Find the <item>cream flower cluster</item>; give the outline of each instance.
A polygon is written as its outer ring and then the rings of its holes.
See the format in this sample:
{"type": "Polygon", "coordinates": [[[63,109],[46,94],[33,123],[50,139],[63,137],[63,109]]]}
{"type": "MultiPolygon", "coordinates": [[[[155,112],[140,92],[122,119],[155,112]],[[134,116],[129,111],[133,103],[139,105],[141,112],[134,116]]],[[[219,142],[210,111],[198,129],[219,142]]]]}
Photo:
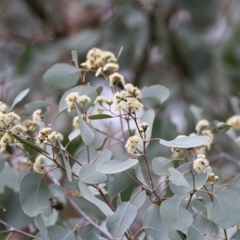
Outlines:
{"type": "Polygon", "coordinates": [[[196,173],[200,174],[203,173],[207,173],[207,171],[208,171],[210,167],[209,166],[209,161],[207,160],[205,155],[203,154],[200,154],[196,156],[198,157],[193,161],[193,169],[194,169],[196,173]]]}
{"type": "Polygon", "coordinates": [[[91,48],[87,54],[87,58],[86,62],[82,63],[81,66],[86,70],[96,70],[96,76],[100,75],[102,71],[107,71],[110,73],[112,73],[118,70],[119,69],[119,65],[115,62],[117,62],[117,59],[113,53],[108,51],[102,51],[101,49],[97,48],[91,48]]]}
{"type": "Polygon", "coordinates": [[[33,170],[36,172],[41,174],[44,173],[44,164],[45,156],[43,155],[39,155],[35,160],[34,164],[33,165],[33,170]]]}
{"type": "Polygon", "coordinates": [[[129,137],[125,145],[125,147],[127,151],[129,154],[133,154],[136,153],[138,146],[140,146],[141,142],[142,144],[142,139],[138,136],[134,135],[136,136],[133,136],[129,137]]]}
{"type": "Polygon", "coordinates": [[[240,115],[235,115],[231,117],[225,122],[232,127],[232,128],[236,130],[240,130],[240,115]]]}
{"type": "Polygon", "coordinates": [[[48,127],[44,128],[38,133],[37,142],[41,144],[42,143],[51,143],[51,144],[57,141],[57,140],[62,141],[63,139],[63,135],[61,133],[54,131],[52,131],[52,129],[48,127]]]}
{"type": "Polygon", "coordinates": [[[88,95],[81,95],[80,97],[78,92],[73,92],[69,93],[66,97],[65,100],[67,104],[68,112],[70,112],[72,110],[76,108],[76,104],[81,104],[80,108],[81,107],[85,106],[83,105],[91,101],[90,97],[86,96],[88,95]]]}

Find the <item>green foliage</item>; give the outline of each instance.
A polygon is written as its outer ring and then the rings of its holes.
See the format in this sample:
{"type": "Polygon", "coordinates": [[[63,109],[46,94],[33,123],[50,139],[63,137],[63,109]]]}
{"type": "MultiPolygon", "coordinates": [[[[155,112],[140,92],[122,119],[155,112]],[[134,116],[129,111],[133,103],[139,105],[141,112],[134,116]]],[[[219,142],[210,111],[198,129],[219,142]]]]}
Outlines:
{"type": "MultiPolygon", "coordinates": [[[[169,98],[170,92],[165,86],[155,84],[141,89],[131,84],[126,83],[123,76],[118,72],[118,60],[113,53],[94,48],[88,52],[86,62],[79,64],[77,51],[72,51],[72,66],[67,64],[57,64],[47,70],[43,77],[46,85],[56,89],[70,88],[59,97],[59,105],[49,112],[52,105],[41,99],[24,105],[23,120],[13,111],[28,93],[27,89],[18,94],[10,108],[0,103],[0,191],[3,195],[7,189],[16,198],[6,203],[5,198],[0,204],[6,211],[3,215],[3,225],[21,228],[34,223],[36,231],[22,231],[21,234],[38,239],[56,239],[98,240],[102,239],[147,240],[175,240],[210,239],[216,238],[230,240],[238,237],[237,226],[240,221],[240,196],[239,176],[226,180],[221,175],[221,171],[211,167],[212,163],[207,156],[214,140],[214,134],[227,134],[236,143],[240,142],[237,135],[240,128],[240,118],[237,114],[225,122],[215,121],[214,128],[210,131],[210,124],[206,119],[202,119],[202,110],[192,104],[191,111],[198,121],[195,127],[196,132],[184,136],[180,135],[169,141],[159,138],[158,127],[153,127],[158,116],[156,108],[162,111],[164,102],[169,98]],[[103,88],[87,82],[89,71],[95,72],[97,76],[105,79],[106,83],[103,88]],[[13,210],[24,220],[20,223],[13,219],[13,210]],[[73,87],[80,78],[81,85],[73,87]],[[105,91],[112,97],[105,97],[105,91]],[[19,208],[16,211],[13,205],[19,208]]],[[[166,135],[172,136],[176,131],[170,131],[173,125],[168,116],[167,124],[162,126],[166,135]]],[[[231,99],[236,111],[238,110],[238,99],[231,99]]],[[[235,163],[240,164],[232,158],[235,163]]]]}

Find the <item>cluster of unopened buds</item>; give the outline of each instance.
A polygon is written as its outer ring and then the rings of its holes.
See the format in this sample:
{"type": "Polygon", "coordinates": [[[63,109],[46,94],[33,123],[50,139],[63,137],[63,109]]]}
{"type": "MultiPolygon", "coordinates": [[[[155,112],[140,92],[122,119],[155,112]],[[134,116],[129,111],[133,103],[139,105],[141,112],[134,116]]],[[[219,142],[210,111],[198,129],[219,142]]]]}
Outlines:
{"type": "Polygon", "coordinates": [[[214,173],[211,173],[208,177],[207,181],[210,182],[211,185],[213,185],[217,183],[219,179],[219,178],[217,175],[216,177],[214,173]]]}

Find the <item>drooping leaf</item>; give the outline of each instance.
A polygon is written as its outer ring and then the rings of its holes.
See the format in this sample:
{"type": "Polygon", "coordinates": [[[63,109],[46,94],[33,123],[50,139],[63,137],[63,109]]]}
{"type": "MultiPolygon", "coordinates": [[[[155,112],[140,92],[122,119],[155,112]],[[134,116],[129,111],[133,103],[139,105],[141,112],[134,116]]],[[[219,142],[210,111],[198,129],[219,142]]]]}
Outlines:
{"type": "Polygon", "coordinates": [[[140,164],[138,164],[135,169],[135,173],[138,180],[145,186],[149,188],[149,185],[146,180],[142,171],[140,164]]]}
{"type": "Polygon", "coordinates": [[[159,211],[159,207],[157,205],[153,204],[147,209],[147,210],[144,216],[143,221],[143,227],[145,231],[146,235],[146,236],[150,236],[154,239],[163,240],[167,240],[168,238],[169,227],[163,221],[159,211]]]}
{"type": "Polygon", "coordinates": [[[228,188],[234,191],[240,196],[240,175],[239,175],[235,177],[230,181],[230,182],[228,186],[228,188]]]}
{"type": "Polygon", "coordinates": [[[78,129],[74,130],[74,131],[70,133],[68,137],[69,141],[71,141],[80,135],[81,131],[80,133],[80,129],[78,129]]]}
{"type": "Polygon", "coordinates": [[[71,53],[72,57],[72,61],[75,65],[76,68],[79,68],[78,63],[78,55],[76,50],[73,50],[71,53]]]}
{"type": "Polygon", "coordinates": [[[42,239],[46,240],[50,240],[50,238],[47,231],[43,218],[42,214],[41,213],[37,215],[34,220],[35,224],[39,230],[41,235],[42,239]]]}
{"type": "Polygon", "coordinates": [[[23,177],[20,184],[20,199],[23,210],[27,215],[32,217],[38,215],[47,204],[48,204],[49,200],[49,195],[50,193],[48,188],[46,184],[43,179],[43,175],[39,174],[35,172],[30,172],[23,177]]]}
{"type": "Polygon", "coordinates": [[[205,144],[210,140],[210,137],[206,136],[186,136],[188,137],[184,137],[173,139],[175,140],[167,141],[162,139],[160,140],[160,144],[161,144],[168,147],[179,148],[192,148],[204,145],[205,144]]]}
{"type": "Polygon", "coordinates": [[[98,115],[94,115],[88,116],[89,119],[94,120],[98,120],[112,118],[112,116],[107,114],[96,114],[98,115]]]}
{"type": "Polygon", "coordinates": [[[219,122],[218,121],[217,126],[214,127],[211,132],[215,134],[224,132],[228,131],[231,127],[231,126],[225,123],[219,122]]]}
{"type": "Polygon", "coordinates": [[[187,235],[187,240],[192,240],[192,239],[196,240],[200,240],[207,239],[209,235],[213,232],[213,227],[211,221],[210,221],[199,213],[195,215],[194,216],[194,220],[192,224],[188,230],[187,235]]]}
{"type": "Polygon", "coordinates": [[[113,212],[109,206],[104,202],[100,200],[96,197],[93,194],[89,189],[84,183],[79,181],[79,187],[81,195],[87,200],[92,203],[96,206],[107,216],[112,215],[113,213],[113,212]]]}
{"type": "Polygon", "coordinates": [[[100,86],[96,89],[97,95],[98,96],[100,96],[103,90],[103,88],[104,87],[100,86]]]}
{"type": "Polygon", "coordinates": [[[114,237],[120,237],[124,235],[124,234],[128,229],[134,220],[137,214],[137,210],[135,206],[128,202],[122,202],[117,208],[116,212],[112,215],[107,217],[106,226],[110,234],[114,237]]]}
{"type": "Polygon", "coordinates": [[[8,165],[10,164],[6,164],[3,169],[1,173],[0,174],[0,193],[3,193],[5,191],[5,187],[7,187],[14,190],[15,192],[19,191],[19,181],[20,179],[18,171],[14,170],[13,168],[8,165]]]}
{"type": "Polygon", "coordinates": [[[80,180],[86,183],[91,184],[96,184],[104,182],[107,180],[107,176],[105,174],[101,173],[96,170],[96,166],[92,164],[84,164],[80,170],[79,175],[80,180]]]}
{"type": "Polygon", "coordinates": [[[132,167],[138,163],[138,160],[136,159],[129,159],[125,162],[123,162],[116,160],[105,161],[99,164],[96,169],[100,172],[106,174],[113,174],[122,172],[132,167]]]}
{"type": "Polygon", "coordinates": [[[50,104],[46,101],[42,100],[37,100],[33,101],[24,105],[24,108],[27,110],[23,113],[28,116],[32,115],[32,114],[35,110],[40,109],[42,110],[42,113],[44,113],[46,109],[46,105],[47,106],[50,104]]]}
{"type": "Polygon", "coordinates": [[[171,175],[170,174],[170,179],[173,184],[177,186],[183,186],[188,188],[190,187],[188,182],[187,181],[184,176],[184,173],[179,172],[178,170],[172,167],[168,169],[171,175]]]}
{"type": "Polygon", "coordinates": [[[196,174],[194,177],[194,182],[193,180],[193,176],[190,171],[194,172],[193,171],[192,164],[191,162],[183,164],[177,168],[178,171],[182,173],[185,173],[184,176],[187,181],[189,185],[189,187],[185,186],[178,186],[174,184],[170,181],[170,188],[175,194],[179,195],[183,195],[192,191],[193,189],[193,184],[195,185],[195,189],[199,189],[206,183],[208,174],[206,173],[196,174]]]}
{"type": "Polygon", "coordinates": [[[180,201],[177,199],[168,199],[164,201],[163,202],[160,206],[160,210],[161,216],[164,222],[170,227],[176,230],[182,231],[186,231],[191,225],[193,221],[193,218],[191,213],[183,207],[181,205],[180,201]]]}
{"type": "Polygon", "coordinates": [[[78,115],[79,121],[79,123],[80,129],[83,142],[87,145],[90,145],[93,141],[95,137],[95,135],[91,128],[88,125],[83,119],[81,114],[77,108],[78,115]]]}
{"type": "Polygon", "coordinates": [[[167,170],[171,167],[173,167],[173,162],[165,158],[161,157],[157,157],[153,159],[152,164],[152,168],[154,173],[160,176],[169,176],[170,174],[171,173],[167,170]]]}
{"type": "Polygon", "coordinates": [[[17,95],[14,100],[9,110],[9,111],[13,109],[13,107],[23,99],[28,93],[30,89],[28,88],[24,90],[17,95]]]}
{"type": "Polygon", "coordinates": [[[224,229],[226,229],[232,227],[237,224],[240,220],[240,201],[239,197],[234,191],[226,189],[214,192],[214,200],[212,206],[210,210],[210,219],[224,229]]]}
{"type": "Polygon", "coordinates": [[[107,239],[101,236],[100,236],[94,232],[93,231],[91,232],[88,234],[87,233],[87,238],[86,236],[85,240],[107,240],[107,239]]]}
{"type": "Polygon", "coordinates": [[[44,73],[43,77],[45,84],[49,86],[50,87],[57,89],[63,89],[67,88],[72,87],[77,84],[77,83],[79,79],[79,70],[75,67],[71,65],[63,63],[59,63],[54,65],[50,68],[44,73]]]}
{"type": "Polygon", "coordinates": [[[138,187],[133,191],[130,203],[136,207],[138,209],[145,203],[146,199],[146,191],[144,191],[140,188],[142,187],[138,187]],[[141,190],[141,192],[138,191],[141,190]]]}
{"type": "Polygon", "coordinates": [[[106,149],[102,151],[98,156],[95,162],[96,166],[97,165],[105,161],[109,161],[111,159],[112,155],[112,154],[111,150],[107,149],[106,149]]]}
{"type": "Polygon", "coordinates": [[[141,101],[145,107],[149,108],[153,108],[160,107],[163,102],[168,98],[170,94],[169,90],[165,87],[160,85],[154,85],[147,87],[143,87],[141,91],[142,91],[142,96],[141,101]]]}
{"type": "MultiPolygon", "coordinates": [[[[82,86],[77,86],[73,88],[72,88],[65,92],[61,98],[60,102],[59,103],[59,112],[60,112],[64,111],[67,107],[67,104],[65,99],[69,93],[76,92],[80,95],[78,96],[87,95],[91,100],[91,101],[87,103],[82,107],[82,105],[80,104],[78,105],[81,105],[83,112],[86,112],[93,104],[97,96],[96,90],[91,86],[87,85],[80,85],[82,86]]],[[[71,111],[74,112],[74,111],[75,110],[71,111]]]]}
{"type": "MultiPolygon", "coordinates": [[[[107,189],[108,195],[110,200],[113,200],[118,194],[123,192],[125,190],[130,187],[135,183],[132,179],[132,178],[128,176],[125,172],[121,172],[121,173],[111,175],[110,174],[108,178],[107,189]]],[[[134,175],[134,173],[133,169],[130,169],[126,172],[130,175],[134,175]]]]}
{"type": "Polygon", "coordinates": [[[43,149],[39,147],[30,141],[27,140],[22,138],[15,134],[12,134],[13,137],[21,143],[25,144],[26,145],[40,153],[43,153],[49,155],[49,153],[43,149]]]}
{"type": "Polygon", "coordinates": [[[5,154],[1,153],[0,154],[0,174],[3,170],[5,165],[5,161],[7,156],[5,154]]]}
{"type": "Polygon", "coordinates": [[[70,166],[68,154],[66,155],[64,151],[65,150],[60,141],[58,141],[59,147],[59,148],[63,161],[67,176],[68,180],[71,182],[72,182],[72,175],[71,166],[70,166]]]}

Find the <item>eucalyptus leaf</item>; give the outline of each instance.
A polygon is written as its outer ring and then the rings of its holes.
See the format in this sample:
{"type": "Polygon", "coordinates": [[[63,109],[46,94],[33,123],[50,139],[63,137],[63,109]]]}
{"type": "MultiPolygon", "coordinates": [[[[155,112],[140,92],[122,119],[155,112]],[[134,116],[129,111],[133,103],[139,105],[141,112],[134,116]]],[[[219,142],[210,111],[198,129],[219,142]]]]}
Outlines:
{"type": "Polygon", "coordinates": [[[27,215],[32,217],[38,215],[42,210],[48,203],[49,201],[49,197],[50,193],[48,188],[46,184],[43,179],[43,175],[35,172],[30,172],[23,177],[20,183],[20,200],[23,210],[27,215]]]}
{"type": "Polygon", "coordinates": [[[89,233],[85,239],[86,240],[107,240],[107,239],[99,235],[92,231],[92,232],[89,233]]]}
{"type": "Polygon", "coordinates": [[[15,192],[19,191],[19,183],[20,177],[18,171],[15,170],[11,167],[10,167],[8,163],[3,165],[5,166],[0,174],[0,193],[3,193],[5,191],[5,187],[7,187],[14,190],[15,192]]]}
{"type": "Polygon", "coordinates": [[[117,208],[116,212],[110,216],[107,217],[106,226],[110,234],[114,237],[122,237],[124,234],[128,229],[134,220],[137,214],[137,210],[135,206],[128,202],[122,202],[117,208]]]}
{"type": "Polygon", "coordinates": [[[97,165],[105,161],[109,161],[111,159],[112,155],[112,154],[111,150],[107,149],[106,149],[102,151],[101,151],[96,160],[95,163],[97,165]]]}
{"type": "Polygon", "coordinates": [[[0,174],[3,170],[5,165],[5,161],[7,156],[5,154],[1,153],[0,154],[0,174]]]}
{"type": "Polygon", "coordinates": [[[92,115],[87,117],[91,120],[98,120],[112,118],[112,116],[107,114],[98,114],[96,115],[92,115]]]}
{"type": "Polygon", "coordinates": [[[74,131],[70,133],[68,137],[69,141],[71,141],[79,136],[81,132],[80,133],[80,129],[78,129],[74,130],[74,131]]]}
{"type": "Polygon", "coordinates": [[[214,134],[220,133],[228,131],[231,127],[231,126],[225,123],[219,122],[218,121],[217,126],[216,126],[210,131],[214,134]]]}
{"type": "Polygon", "coordinates": [[[234,191],[240,196],[240,175],[239,175],[235,177],[230,181],[230,182],[228,186],[228,188],[234,191]]]}
{"type": "Polygon", "coordinates": [[[112,215],[113,213],[113,212],[109,206],[104,202],[100,200],[96,197],[93,194],[89,189],[84,183],[79,181],[79,187],[81,195],[87,200],[92,203],[96,206],[107,216],[112,215]]]}
{"type": "Polygon", "coordinates": [[[97,94],[97,96],[100,96],[103,90],[103,86],[99,86],[96,90],[97,94]]]}
{"type": "Polygon", "coordinates": [[[15,134],[12,134],[13,137],[21,143],[22,143],[26,145],[40,153],[45,153],[43,154],[49,155],[49,153],[43,149],[39,147],[32,142],[22,138],[15,134]]]}
{"type": "MultiPolygon", "coordinates": [[[[47,228],[48,232],[50,236],[51,240],[76,240],[76,236],[75,238],[74,233],[71,229],[70,231],[67,229],[63,227],[58,225],[53,225],[55,226],[51,226],[47,228]]],[[[78,235],[77,240],[81,240],[81,239],[78,235]]]]}
{"type": "Polygon", "coordinates": [[[176,230],[182,231],[186,231],[191,225],[193,221],[193,218],[191,213],[183,207],[181,205],[180,201],[177,199],[168,199],[164,201],[163,201],[161,205],[160,206],[160,210],[161,216],[164,222],[170,227],[176,230]]]}
{"type": "Polygon", "coordinates": [[[96,169],[100,172],[106,174],[113,174],[122,172],[132,167],[138,163],[138,160],[136,159],[129,159],[125,162],[123,162],[116,160],[105,161],[99,164],[96,169]]]}
{"type": "Polygon", "coordinates": [[[68,154],[65,154],[65,150],[64,152],[65,148],[62,145],[60,141],[58,141],[59,148],[63,161],[67,176],[67,177],[70,183],[71,181],[72,183],[72,175],[71,166],[70,166],[68,154]]]}
{"type": "Polygon", "coordinates": [[[205,144],[210,140],[210,137],[206,136],[187,136],[185,137],[177,138],[173,140],[169,141],[164,140],[162,139],[160,140],[160,144],[161,144],[168,147],[177,148],[192,148],[204,145],[205,144]]]}
{"type": "Polygon", "coordinates": [[[173,167],[173,162],[168,159],[161,157],[157,157],[153,159],[152,164],[152,168],[154,173],[160,176],[169,176],[170,174],[169,170],[168,169],[172,167],[173,167]]]}
{"type": "Polygon", "coordinates": [[[101,173],[96,170],[96,166],[92,164],[86,164],[82,166],[79,173],[79,177],[81,181],[90,184],[96,184],[104,182],[107,180],[107,176],[105,174],[101,173]]]}
{"type": "Polygon", "coordinates": [[[30,89],[28,88],[24,90],[17,95],[14,100],[10,108],[9,107],[9,111],[11,111],[15,105],[21,101],[22,101],[22,100],[28,93],[30,89]]]}
{"type": "Polygon", "coordinates": [[[76,50],[73,50],[71,53],[72,57],[72,61],[75,65],[75,67],[79,69],[78,62],[78,55],[76,50]]]}
{"type": "Polygon", "coordinates": [[[44,73],[43,77],[45,84],[49,86],[50,87],[57,89],[63,89],[67,88],[72,87],[77,84],[77,83],[79,80],[79,70],[75,67],[71,65],[63,63],[59,63],[54,65],[50,68],[44,73]]]}
{"type": "Polygon", "coordinates": [[[27,110],[23,113],[28,116],[32,115],[32,114],[35,110],[40,109],[42,110],[42,113],[44,113],[46,109],[46,107],[50,104],[46,101],[42,100],[37,100],[30,102],[24,105],[24,108],[27,110]]]}
{"type": "Polygon", "coordinates": [[[214,200],[212,206],[210,210],[210,219],[224,229],[226,229],[232,227],[237,224],[240,220],[240,200],[238,195],[234,191],[227,189],[223,189],[225,190],[220,190],[215,192],[214,195],[214,200]]]}
{"type": "Polygon", "coordinates": [[[194,220],[192,224],[188,230],[186,240],[190,240],[194,239],[195,240],[199,240],[208,239],[208,237],[213,231],[213,226],[211,222],[212,221],[210,221],[199,213],[195,215],[194,216],[194,220]]]}
{"type": "Polygon", "coordinates": [[[141,187],[137,187],[133,192],[131,198],[130,203],[131,201],[131,204],[135,206],[137,209],[141,208],[141,206],[145,203],[146,199],[146,191],[141,189],[141,187]],[[140,192],[138,191],[141,190],[140,192]]]}
{"type": "Polygon", "coordinates": [[[145,107],[150,108],[155,108],[161,106],[162,103],[168,98],[170,94],[169,90],[165,87],[160,85],[154,85],[147,87],[143,87],[141,91],[142,92],[142,96],[141,101],[145,107]]]}
{"type": "Polygon", "coordinates": [[[83,142],[87,145],[90,145],[93,141],[95,137],[95,135],[91,128],[88,125],[83,119],[81,115],[81,114],[77,108],[78,115],[79,121],[79,123],[80,129],[83,142]]]}
{"type": "Polygon", "coordinates": [[[206,183],[208,174],[207,173],[195,174],[194,177],[194,183],[193,180],[193,176],[190,171],[194,172],[193,171],[192,163],[191,162],[183,164],[177,168],[175,169],[182,173],[185,173],[184,176],[187,181],[189,185],[189,187],[185,186],[178,186],[174,184],[170,181],[170,188],[173,192],[174,193],[178,195],[183,195],[192,191],[193,189],[193,184],[195,185],[195,189],[199,189],[206,183]]]}
{"type": "Polygon", "coordinates": [[[46,240],[50,240],[50,238],[47,231],[43,218],[41,213],[37,215],[34,220],[35,224],[39,230],[41,235],[42,239],[46,240]]]}
{"type": "Polygon", "coordinates": [[[188,182],[187,181],[184,176],[184,173],[179,172],[178,170],[173,168],[172,166],[170,169],[169,167],[169,171],[171,175],[170,174],[170,179],[173,184],[177,186],[183,186],[188,188],[190,187],[188,182]]]}
{"type": "Polygon", "coordinates": [[[166,225],[162,219],[161,215],[160,214],[158,205],[152,204],[147,210],[144,216],[143,221],[143,227],[147,236],[151,236],[154,240],[156,239],[161,240],[167,240],[168,238],[168,233],[170,228],[166,225]]]}
{"type": "Polygon", "coordinates": [[[205,217],[207,217],[207,208],[202,201],[197,200],[192,204],[192,208],[196,213],[200,213],[205,217]]]}

